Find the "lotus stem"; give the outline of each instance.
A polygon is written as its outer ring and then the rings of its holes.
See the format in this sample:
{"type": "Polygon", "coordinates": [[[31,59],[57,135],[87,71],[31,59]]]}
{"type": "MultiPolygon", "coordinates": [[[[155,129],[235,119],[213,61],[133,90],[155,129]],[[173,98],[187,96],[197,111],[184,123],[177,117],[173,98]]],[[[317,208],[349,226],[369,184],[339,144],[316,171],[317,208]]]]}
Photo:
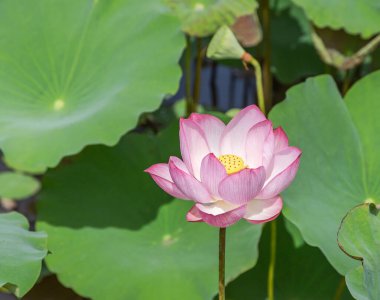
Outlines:
{"type": "MultiPolygon", "coordinates": [[[[269,0],[262,0],[261,5],[262,9],[263,33],[264,37],[263,41],[264,61],[264,81],[265,95],[268,106],[268,109],[270,109],[272,105],[272,84],[271,61],[272,49],[270,34],[270,7],[269,0]]],[[[274,300],[274,280],[276,257],[277,228],[276,220],[271,221],[271,231],[270,254],[270,261],[268,273],[268,300],[274,300]]],[[[266,114],[265,105],[264,95],[261,95],[262,108],[260,105],[260,96],[258,97],[259,101],[259,106],[263,113],[266,114]]],[[[263,94],[262,81],[260,90],[263,94]]],[[[260,79],[257,74],[256,76],[256,81],[260,79]]],[[[260,66],[256,60],[256,63],[258,69],[260,66]]]]}
{"type": "Polygon", "coordinates": [[[220,228],[219,231],[219,300],[225,300],[225,254],[226,234],[226,228],[220,228]]]}
{"type": "Polygon", "coordinates": [[[185,87],[186,107],[186,114],[189,116],[193,109],[193,103],[191,94],[192,68],[192,60],[191,45],[190,36],[186,34],[186,43],[185,58],[185,62],[184,66],[185,70],[184,69],[185,77],[185,87]]]}
{"type": "Polygon", "coordinates": [[[253,67],[254,67],[256,80],[256,86],[258,99],[258,103],[259,107],[264,114],[266,113],[264,96],[263,87],[262,74],[261,67],[259,63],[253,56],[250,62],[253,67]]]}
{"type": "Polygon", "coordinates": [[[270,261],[268,273],[268,284],[267,286],[268,300],[274,300],[274,276],[275,272],[276,252],[277,232],[277,227],[276,220],[270,221],[271,227],[270,250],[270,261]]]}
{"type": "Polygon", "coordinates": [[[266,114],[265,104],[263,88],[262,72],[260,64],[253,56],[246,52],[245,52],[242,57],[243,62],[251,64],[253,67],[255,72],[256,86],[257,95],[258,105],[261,111],[265,114],[266,114]]]}
{"type": "Polygon", "coordinates": [[[271,31],[270,24],[270,14],[271,10],[270,9],[269,0],[262,0],[260,4],[263,29],[263,77],[264,78],[263,82],[265,94],[266,105],[268,110],[272,107],[272,86],[273,82],[271,70],[271,58],[272,52],[270,32],[271,31]]]}
{"type": "Polygon", "coordinates": [[[353,75],[353,70],[351,69],[349,69],[345,71],[342,87],[341,93],[343,97],[347,92],[351,84],[351,82],[353,75]]]}
{"type": "Polygon", "coordinates": [[[343,278],[342,276],[341,278],[338,285],[337,289],[334,296],[333,300],[340,300],[342,297],[345,290],[346,285],[345,280],[344,276],[343,278]]]}
{"type": "Polygon", "coordinates": [[[196,64],[194,84],[193,99],[193,111],[197,111],[199,103],[200,95],[201,79],[202,63],[203,59],[202,46],[202,39],[200,38],[196,38],[196,64]]]}
{"type": "Polygon", "coordinates": [[[218,106],[218,97],[216,81],[217,79],[217,65],[216,61],[212,61],[211,70],[210,83],[211,99],[212,109],[217,110],[218,106]]]}

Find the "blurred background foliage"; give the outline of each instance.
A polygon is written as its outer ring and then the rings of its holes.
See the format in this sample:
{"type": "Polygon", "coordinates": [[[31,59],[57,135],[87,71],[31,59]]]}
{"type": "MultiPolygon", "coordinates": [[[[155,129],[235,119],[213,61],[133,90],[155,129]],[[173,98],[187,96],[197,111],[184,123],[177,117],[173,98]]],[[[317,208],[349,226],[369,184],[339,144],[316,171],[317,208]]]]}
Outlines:
{"type": "MultiPolygon", "coordinates": [[[[2,153],[0,180],[0,299],[12,299],[16,296],[26,299],[211,299],[217,294],[217,230],[202,224],[190,224],[184,221],[188,203],[174,200],[157,188],[143,170],[154,162],[165,162],[170,155],[179,155],[178,134],[178,119],[193,111],[212,113],[227,122],[239,109],[257,101],[253,71],[238,61],[211,61],[205,58],[205,51],[212,36],[221,25],[228,24],[244,47],[260,61],[263,67],[266,104],[269,109],[281,101],[269,115],[274,124],[283,126],[289,135],[291,143],[303,149],[301,168],[293,186],[284,193],[284,212],[279,221],[275,283],[275,299],[352,299],[344,280],[345,274],[352,295],[358,299],[377,299],[372,283],[380,271],[380,262],[376,251],[378,230],[368,230],[378,225],[377,209],[364,209],[358,217],[346,218],[349,230],[344,232],[344,241],[349,244],[365,244],[370,252],[357,254],[364,262],[364,267],[340,250],[336,238],[341,221],[351,208],[365,201],[379,203],[379,116],[380,56],[380,7],[377,0],[360,1],[290,0],[111,0],[35,0],[1,0],[0,5],[0,146],[2,153]],[[355,238],[364,231],[363,241],[355,238]],[[365,228],[357,226],[358,222],[369,225],[365,228]]],[[[269,227],[240,223],[227,230],[227,299],[266,299],[266,279],[269,260],[269,227]]]]}

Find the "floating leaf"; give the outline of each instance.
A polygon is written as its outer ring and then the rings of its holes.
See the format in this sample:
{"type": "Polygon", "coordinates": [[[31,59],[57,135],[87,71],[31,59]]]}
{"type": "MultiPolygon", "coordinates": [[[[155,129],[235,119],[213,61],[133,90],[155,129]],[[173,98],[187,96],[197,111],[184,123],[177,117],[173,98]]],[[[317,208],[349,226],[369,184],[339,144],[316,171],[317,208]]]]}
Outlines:
{"type": "Polygon", "coordinates": [[[349,2],[345,0],[325,1],[327,0],[293,0],[294,3],[302,7],[305,11],[309,19],[310,19],[319,27],[329,27],[333,29],[345,29],[348,33],[355,34],[361,34],[363,38],[368,38],[373,35],[380,32],[379,24],[380,22],[380,5],[378,0],[354,1],[349,2]]]}
{"type": "MultiPolygon", "coordinates": [[[[294,299],[320,300],[323,299],[334,299],[336,292],[341,285],[343,278],[332,268],[319,250],[305,244],[301,247],[295,248],[291,238],[286,231],[282,217],[277,220],[277,241],[276,264],[274,283],[274,293],[275,299],[289,300],[294,299]]],[[[267,275],[269,263],[270,245],[270,226],[265,226],[259,246],[259,259],[257,264],[254,268],[243,274],[227,286],[227,300],[244,300],[248,299],[263,300],[267,299],[267,275]]],[[[340,300],[352,299],[348,291],[343,285],[344,290],[340,300]]]]}
{"type": "Polygon", "coordinates": [[[33,177],[24,174],[13,172],[4,172],[0,174],[0,198],[7,198],[16,200],[25,198],[32,195],[37,192],[40,187],[39,181],[33,177]]]}
{"type": "Polygon", "coordinates": [[[46,256],[47,250],[47,237],[45,233],[41,232],[32,232],[28,231],[29,225],[25,217],[18,213],[13,212],[11,213],[0,214],[0,287],[16,294],[18,297],[22,297],[34,284],[37,280],[39,276],[41,268],[41,261],[46,256]]]}
{"type": "Polygon", "coordinates": [[[332,264],[343,275],[355,266],[355,262],[341,252],[336,242],[336,236],[341,220],[352,207],[364,202],[369,198],[380,199],[380,188],[379,184],[380,162],[377,149],[380,149],[380,123],[378,119],[380,112],[380,104],[378,100],[380,76],[380,72],[375,72],[356,83],[348,92],[344,102],[332,78],[328,76],[321,76],[309,79],[305,82],[290,89],[287,94],[287,99],[275,107],[270,114],[270,118],[278,125],[282,125],[290,138],[292,144],[299,146],[303,152],[299,171],[295,181],[284,193],[285,208],[284,215],[299,228],[306,242],[314,246],[318,246],[332,264]]]}
{"type": "MultiPolygon", "coordinates": [[[[154,163],[167,161],[169,155],[176,155],[178,151],[178,125],[157,137],[133,133],[124,137],[116,147],[94,146],[88,148],[67,165],[47,173],[43,183],[44,187],[38,207],[39,219],[38,228],[45,230],[49,233],[49,250],[53,253],[46,258],[49,269],[57,274],[60,281],[80,294],[93,299],[186,299],[197,300],[210,298],[217,293],[218,237],[218,230],[203,223],[188,223],[185,219],[186,212],[190,209],[191,203],[181,200],[176,200],[163,206],[170,198],[158,188],[143,170],[154,163]],[[110,280],[110,273],[114,279],[110,280]]],[[[245,222],[241,222],[227,231],[227,282],[252,267],[257,259],[257,245],[261,232],[261,226],[256,226],[245,222]]]]}
{"type": "Polygon", "coordinates": [[[165,0],[168,5],[180,19],[182,23],[182,30],[192,36],[202,37],[211,35],[217,31],[217,29],[223,25],[230,25],[234,24],[238,17],[254,12],[257,6],[256,0],[165,0]]]}
{"type": "Polygon", "coordinates": [[[0,147],[4,152],[7,163],[14,168],[38,173],[56,165],[63,156],[76,153],[86,145],[100,143],[112,145],[118,141],[121,135],[135,126],[140,113],[156,109],[166,92],[175,92],[180,74],[177,63],[183,47],[183,40],[179,33],[177,21],[166,13],[167,8],[155,0],[140,1],[136,0],[68,0],[64,1],[44,0],[35,1],[5,0],[0,2],[0,95],[0,147]]]}
{"type": "Polygon", "coordinates": [[[368,299],[375,300],[380,298],[380,251],[380,217],[379,210],[374,203],[367,203],[358,206],[349,211],[343,220],[338,233],[338,243],[342,250],[349,256],[362,261],[364,272],[354,269],[349,277],[351,282],[355,281],[355,292],[358,286],[364,286],[360,291],[366,290],[368,294],[368,299]]]}

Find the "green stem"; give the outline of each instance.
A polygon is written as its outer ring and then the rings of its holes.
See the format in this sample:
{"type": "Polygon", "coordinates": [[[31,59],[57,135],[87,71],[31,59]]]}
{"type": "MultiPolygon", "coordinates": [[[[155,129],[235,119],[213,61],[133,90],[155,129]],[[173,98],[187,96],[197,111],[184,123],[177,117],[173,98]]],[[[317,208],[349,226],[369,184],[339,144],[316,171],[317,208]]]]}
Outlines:
{"type": "Polygon", "coordinates": [[[351,84],[352,77],[353,71],[354,70],[346,70],[345,73],[342,86],[342,96],[344,96],[348,90],[351,84]]]}
{"type": "Polygon", "coordinates": [[[341,299],[346,286],[345,279],[346,278],[342,277],[339,282],[338,286],[333,299],[335,300],[339,300],[341,299]]]}
{"type": "Polygon", "coordinates": [[[186,107],[186,114],[188,115],[193,111],[192,106],[191,86],[192,68],[191,64],[192,62],[191,43],[190,36],[186,34],[186,40],[185,61],[184,69],[185,77],[185,87],[186,107]]]}
{"type": "Polygon", "coordinates": [[[263,30],[263,59],[264,57],[263,64],[263,84],[264,86],[266,106],[269,111],[272,105],[272,88],[273,82],[271,70],[271,57],[272,53],[271,37],[270,18],[270,14],[271,10],[270,9],[269,0],[262,0],[260,5],[263,30]]]}
{"type": "Polygon", "coordinates": [[[212,108],[213,110],[217,110],[218,108],[218,97],[216,81],[217,79],[217,65],[216,61],[212,61],[211,70],[210,82],[211,100],[212,108]]]}
{"type": "Polygon", "coordinates": [[[276,220],[272,220],[274,221],[270,222],[271,226],[271,230],[270,251],[270,261],[268,273],[268,283],[267,288],[268,296],[268,300],[274,300],[274,275],[275,271],[276,255],[276,249],[277,231],[277,227],[276,220]]]}
{"type": "Polygon", "coordinates": [[[194,88],[193,97],[193,111],[197,111],[198,106],[200,97],[201,74],[203,57],[202,56],[202,39],[200,38],[196,38],[196,46],[197,50],[196,57],[196,63],[194,88]]]}
{"type": "Polygon", "coordinates": [[[251,65],[254,67],[256,80],[256,86],[258,102],[258,105],[261,110],[264,114],[266,113],[264,96],[263,87],[262,74],[261,67],[259,63],[256,59],[252,57],[250,60],[251,65]]]}
{"type": "Polygon", "coordinates": [[[226,228],[220,228],[219,231],[219,300],[225,300],[225,254],[226,234],[226,228]]]}

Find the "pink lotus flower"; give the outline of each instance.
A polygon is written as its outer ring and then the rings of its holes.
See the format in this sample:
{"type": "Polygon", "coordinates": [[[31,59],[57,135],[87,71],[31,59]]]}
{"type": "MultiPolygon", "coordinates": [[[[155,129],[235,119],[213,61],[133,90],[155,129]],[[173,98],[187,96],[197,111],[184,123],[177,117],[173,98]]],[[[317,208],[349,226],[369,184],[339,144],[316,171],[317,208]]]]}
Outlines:
{"type": "Polygon", "coordinates": [[[187,220],[193,222],[203,221],[213,226],[222,227],[230,226],[242,218],[255,224],[271,221],[280,214],[282,207],[282,199],[279,195],[293,180],[297,172],[300,160],[301,152],[297,147],[288,147],[288,139],[284,131],[280,128],[273,130],[271,123],[255,105],[251,105],[242,110],[226,125],[215,116],[192,113],[188,119],[180,119],[180,147],[183,161],[176,157],[170,157],[168,164],[160,163],[152,166],[145,170],[162,189],[174,197],[196,202],[187,215],[187,220]]]}

